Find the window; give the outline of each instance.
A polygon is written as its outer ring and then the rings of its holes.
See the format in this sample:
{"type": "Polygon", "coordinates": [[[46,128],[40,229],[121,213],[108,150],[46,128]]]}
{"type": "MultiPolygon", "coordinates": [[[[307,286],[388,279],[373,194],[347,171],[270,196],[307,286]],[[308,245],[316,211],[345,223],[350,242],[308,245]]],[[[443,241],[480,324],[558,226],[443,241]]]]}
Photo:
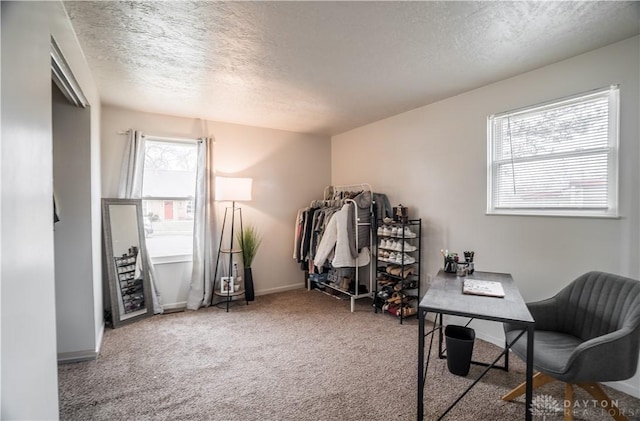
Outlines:
{"type": "Polygon", "coordinates": [[[607,88],[544,104],[490,116],[488,120],[488,198],[487,213],[492,214],[558,215],[575,216],[596,216],[617,217],[618,125],[619,94],[617,85],[607,88]]]}
{"type": "Polygon", "coordinates": [[[151,258],[174,256],[191,256],[193,248],[193,202],[195,194],[197,161],[197,144],[185,142],[171,142],[156,140],[148,136],[145,142],[145,154],[143,178],[143,209],[146,244],[151,258]]]}

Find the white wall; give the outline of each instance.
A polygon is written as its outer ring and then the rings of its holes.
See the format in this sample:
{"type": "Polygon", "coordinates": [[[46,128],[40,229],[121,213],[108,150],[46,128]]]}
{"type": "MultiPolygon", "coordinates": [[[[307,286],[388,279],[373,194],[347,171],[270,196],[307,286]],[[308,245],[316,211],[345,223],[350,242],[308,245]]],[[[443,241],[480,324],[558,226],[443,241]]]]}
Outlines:
{"type": "MultiPolygon", "coordinates": [[[[640,277],[639,218],[639,113],[640,37],[635,37],[606,47],[356,129],[332,138],[332,182],[338,184],[365,181],[370,182],[376,191],[387,193],[392,203],[409,206],[410,216],[423,218],[423,277],[436,274],[442,266],[440,248],[452,251],[476,250],[477,270],[508,272],[512,274],[526,301],[538,300],[552,295],[580,274],[590,270],[602,270],[636,278],[640,277]],[[620,156],[620,219],[566,218],[486,215],[486,119],[488,115],[610,85],[619,82],[621,95],[620,156]]],[[[495,324],[479,324],[475,325],[480,336],[502,344],[502,330],[495,324]]],[[[640,374],[617,386],[630,393],[639,394],[640,374]]]]}
{"type": "MultiPolygon", "coordinates": [[[[100,108],[96,90],[61,2],[1,2],[2,24],[2,92],[1,213],[2,247],[1,346],[1,419],[58,419],[58,405],[54,260],[52,189],[53,184],[51,75],[50,64],[50,36],[54,36],[91,104],[92,137],[86,141],[97,147],[100,108]]],[[[100,286],[100,258],[99,191],[96,168],[92,166],[91,193],[93,264],[93,278],[86,281],[100,286]]],[[[93,327],[78,333],[98,341],[101,334],[102,318],[101,295],[99,291],[85,298],[100,303],[83,316],[93,320],[93,327]]],[[[99,164],[98,153],[94,147],[91,152],[92,165],[99,164]]]]}
{"type": "MultiPolygon", "coordinates": [[[[221,174],[253,177],[253,201],[241,203],[244,223],[254,223],[263,235],[263,243],[252,266],[257,295],[303,286],[304,280],[303,273],[292,258],[293,248],[293,228],[297,209],[308,205],[311,200],[321,197],[324,187],[330,183],[330,139],[326,137],[209,121],[145,113],[106,106],[102,108],[102,191],[104,197],[115,197],[126,138],[117,132],[131,128],[141,130],[148,135],[191,138],[210,136],[216,139],[214,155],[216,171],[221,174]]],[[[183,297],[190,273],[187,267],[188,261],[160,268],[158,287],[163,296],[163,303],[171,305],[183,297]],[[181,282],[181,288],[175,289],[175,282],[181,282]],[[179,273],[182,279],[174,279],[179,273]]],[[[217,207],[219,219],[224,209],[220,203],[217,207]]]]}
{"type": "Polygon", "coordinates": [[[2,3],[2,58],[2,189],[2,239],[1,365],[2,419],[54,419],[58,418],[53,243],[52,198],[51,119],[51,90],[48,18],[47,13],[34,3],[2,3]]]}

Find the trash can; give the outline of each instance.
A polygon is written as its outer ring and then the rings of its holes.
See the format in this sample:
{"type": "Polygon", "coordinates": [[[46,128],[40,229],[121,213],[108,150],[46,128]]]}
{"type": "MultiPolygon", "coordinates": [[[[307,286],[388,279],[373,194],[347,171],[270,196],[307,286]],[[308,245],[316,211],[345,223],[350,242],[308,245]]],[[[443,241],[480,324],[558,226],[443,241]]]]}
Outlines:
{"type": "Polygon", "coordinates": [[[454,325],[448,325],[445,329],[445,334],[447,353],[447,364],[449,371],[453,374],[461,376],[467,376],[469,372],[475,336],[475,331],[471,328],[454,325]]]}

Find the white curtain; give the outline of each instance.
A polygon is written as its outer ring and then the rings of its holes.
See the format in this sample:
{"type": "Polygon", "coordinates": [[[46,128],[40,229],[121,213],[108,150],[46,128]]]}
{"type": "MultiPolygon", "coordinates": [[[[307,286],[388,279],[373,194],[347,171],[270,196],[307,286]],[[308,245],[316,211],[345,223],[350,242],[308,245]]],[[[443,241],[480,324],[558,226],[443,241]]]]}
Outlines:
{"type": "MultiPolygon", "coordinates": [[[[118,195],[119,198],[141,199],[142,195],[142,185],[144,165],[144,156],[145,152],[144,137],[143,132],[130,129],[129,134],[122,164],[118,195]]],[[[155,271],[146,247],[143,251],[148,267],[153,305],[154,314],[162,314],[164,310],[162,304],[160,295],[155,286],[155,271]]]]}
{"type": "Polygon", "coordinates": [[[144,146],[144,137],[142,131],[129,130],[127,143],[124,154],[121,171],[118,198],[129,198],[140,199],[142,196],[142,185],[145,147],[144,146]]]}
{"type": "Polygon", "coordinates": [[[213,263],[214,225],[214,211],[213,152],[214,138],[202,138],[198,143],[196,194],[194,208],[194,233],[193,256],[193,268],[189,294],[187,302],[187,309],[196,310],[202,306],[208,306],[211,302],[213,289],[212,270],[213,263]]]}

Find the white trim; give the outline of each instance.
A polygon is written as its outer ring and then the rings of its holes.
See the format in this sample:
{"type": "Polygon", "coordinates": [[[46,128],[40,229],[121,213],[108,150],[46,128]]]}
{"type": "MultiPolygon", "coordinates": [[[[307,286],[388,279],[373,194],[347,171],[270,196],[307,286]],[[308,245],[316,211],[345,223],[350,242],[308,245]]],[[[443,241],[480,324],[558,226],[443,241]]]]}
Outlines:
{"type": "Polygon", "coordinates": [[[256,290],[255,293],[256,296],[272,294],[273,293],[288,291],[290,290],[303,289],[305,288],[305,284],[304,282],[302,283],[290,284],[290,285],[279,287],[270,288],[266,289],[256,290]]]}
{"type": "Polygon", "coordinates": [[[156,265],[171,264],[177,263],[192,262],[192,254],[182,254],[180,255],[165,255],[150,257],[151,262],[154,266],[156,265]]]}
{"type": "Polygon", "coordinates": [[[98,352],[94,350],[85,350],[83,351],[79,351],[63,353],[58,353],[58,363],[71,363],[85,361],[95,360],[98,356],[98,352]]]}
{"type": "Polygon", "coordinates": [[[609,382],[602,383],[612,388],[625,393],[636,398],[640,398],[640,390],[637,384],[632,384],[631,381],[633,378],[625,381],[609,382]]]}
{"type": "Polygon", "coordinates": [[[101,348],[103,342],[105,327],[105,323],[103,322],[98,332],[95,350],[86,350],[70,352],[58,353],[57,358],[58,363],[62,364],[71,363],[94,360],[98,358],[101,348]]]}
{"type": "Polygon", "coordinates": [[[163,303],[163,308],[165,311],[170,310],[186,310],[187,305],[187,301],[179,301],[181,302],[171,303],[163,303]]]}
{"type": "Polygon", "coordinates": [[[505,208],[503,209],[488,210],[485,214],[487,216],[525,216],[548,217],[584,218],[616,219],[622,219],[622,216],[618,214],[615,215],[606,213],[604,211],[595,211],[587,213],[585,210],[580,210],[580,214],[576,214],[576,209],[573,209],[564,211],[560,209],[511,209],[505,208]]]}
{"type": "Polygon", "coordinates": [[[619,219],[618,197],[619,193],[619,128],[620,98],[619,85],[613,84],[610,86],[510,111],[491,115],[487,117],[487,145],[486,166],[487,181],[486,204],[486,215],[513,215],[579,217],[619,219]],[[573,103],[578,104],[595,97],[608,99],[608,122],[607,145],[596,149],[578,150],[544,154],[538,156],[516,157],[511,156],[507,159],[494,159],[495,146],[504,145],[496,140],[495,125],[497,120],[503,121],[515,115],[523,114],[540,113],[547,109],[553,109],[563,107],[573,103]],[[501,193],[495,191],[494,187],[498,181],[498,169],[506,165],[511,165],[514,189],[514,200],[518,198],[515,191],[515,174],[514,163],[537,163],[541,165],[546,165],[544,161],[578,157],[583,156],[606,157],[607,182],[606,191],[606,206],[603,201],[604,197],[598,196],[602,202],[602,206],[581,207],[568,205],[560,207],[545,207],[539,202],[530,206],[520,206],[511,200],[503,206],[497,206],[497,197],[502,197],[501,193]]]}
{"type": "Polygon", "coordinates": [[[187,138],[170,137],[166,137],[151,135],[143,134],[142,136],[146,141],[172,143],[192,143],[196,144],[202,141],[201,139],[187,138]]]}
{"type": "Polygon", "coordinates": [[[52,78],[57,87],[59,88],[65,97],[69,101],[77,107],[86,108],[89,104],[89,103],[80,86],[74,76],[72,71],[53,36],[50,37],[51,43],[50,49],[52,78]]]}
{"type": "Polygon", "coordinates": [[[551,105],[555,107],[559,105],[564,105],[573,102],[577,99],[583,100],[592,96],[596,96],[604,92],[612,90],[619,91],[619,84],[611,84],[611,85],[572,95],[558,99],[554,99],[547,101],[502,112],[490,115],[489,118],[499,118],[507,116],[513,116],[533,111],[537,111],[545,108],[551,105]]]}

